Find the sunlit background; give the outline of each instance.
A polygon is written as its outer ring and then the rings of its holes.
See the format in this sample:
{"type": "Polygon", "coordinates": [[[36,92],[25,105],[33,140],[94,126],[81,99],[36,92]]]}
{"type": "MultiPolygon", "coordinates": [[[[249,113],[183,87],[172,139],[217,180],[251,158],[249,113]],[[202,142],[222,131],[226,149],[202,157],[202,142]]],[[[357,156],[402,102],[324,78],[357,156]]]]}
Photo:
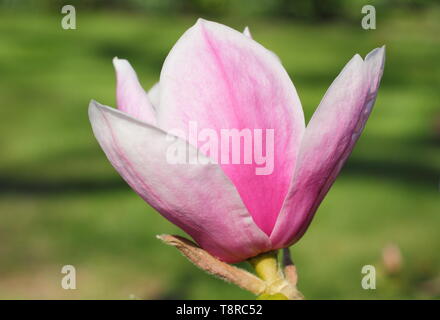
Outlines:
{"type": "Polygon", "coordinates": [[[115,105],[115,78],[111,61],[114,56],[130,59],[146,89],[156,82],[167,53],[183,32],[200,17],[217,21],[240,30],[249,25],[254,38],[279,56],[297,88],[308,120],[328,87],[347,61],[356,53],[363,55],[384,43],[387,47],[386,68],[374,111],[351,157],[321,206],[308,232],[291,250],[299,271],[299,288],[308,299],[377,299],[440,298],[440,7],[437,1],[395,0],[369,1],[205,0],[56,1],[0,1],[0,298],[125,299],[229,299],[252,298],[251,294],[202,273],[172,248],[163,245],[154,236],[161,233],[183,233],[148,206],[130,189],[111,166],[93,136],[87,114],[88,103],[92,98],[108,105],[115,105]],[[77,270],[77,290],[64,290],[61,286],[61,267],[72,264],[77,270]],[[66,3],[76,7],[77,30],[63,30],[61,8],[66,3]],[[362,7],[367,3],[376,7],[376,30],[361,29],[362,7]],[[363,265],[374,265],[377,272],[376,290],[364,290],[361,286],[363,265]]]}

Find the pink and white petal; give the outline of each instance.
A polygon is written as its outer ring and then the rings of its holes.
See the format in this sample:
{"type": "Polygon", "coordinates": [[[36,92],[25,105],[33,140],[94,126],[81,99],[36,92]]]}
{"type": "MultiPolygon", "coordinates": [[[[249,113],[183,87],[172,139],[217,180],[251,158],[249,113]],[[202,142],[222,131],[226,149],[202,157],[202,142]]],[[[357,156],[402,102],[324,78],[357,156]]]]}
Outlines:
{"type": "Polygon", "coordinates": [[[297,167],[292,185],[277,221],[273,232],[270,237],[275,248],[285,247],[294,243],[303,235],[311,221],[316,210],[336,178],[352,150],[362,131],[369,116],[376,97],[380,79],[383,73],[384,59],[384,48],[380,48],[371,52],[364,62],[358,54],[352,58],[328,90],[308,125],[301,146],[297,167]]]}
{"type": "Polygon", "coordinates": [[[166,218],[184,230],[203,248],[226,262],[238,262],[270,249],[270,240],[255,224],[243,204],[231,181],[225,176],[220,167],[214,164],[190,164],[192,160],[197,160],[197,150],[182,140],[168,135],[160,129],[133,118],[117,110],[91,101],[89,108],[89,116],[95,136],[111,163],[129,185],[148,203],[166,218]],[[188,147],[190,160],[184,164],[173,164],[168,161],[167,154],[171,145],[175,147],[177,143],[181,147],[188,147]]]}
{"type": "Polygon", "coordinates": [[[128,61],[124,59],[119,59],[115,57],[113,60],[113,64],[116,72],[117,85],[116,86],[116,97],[118,109],[141,121],[152,124],[156,124],[156,118],[154,109],[148,98],[146,93],[140,84],[136,73],[128,61]]]}
{"type": "Polygon", "coordinates": [[[151,87],[147,94],[148,98],[152,105],[154,109],[157,112],[158,109],[160,104],[160,87],[159,82],[157,82],[151,87]]]}
{"type": "Polygon", "coordinates": [[[172,49],[165,61],[160,78],[160,108],[158,112],[158,122],[160,127],[166,130],[179,129],[188,132],[190,122],[197,122],[199,131],[207,128],[215,130],[220,138],[222,129],[250,130],[253,134],[255,129],[274,129],[274,153],[267,156],[274,158],[274,170],[266,175],[256,175],[257,164],[253,158],[251,164],[243,164],[243,153],[241,164],[230,164],[220,161],[221,167],[234,184],[257,225],[267,234],[271,233],[291,181],[301,138],[305,129],[304,118],[301,104],[295,89],[286,71],[273,54],[255,41],[235,30],[220,24],[199,19],[200,20],[182,36],[172,49]]]}
{"type": "Polygon", "coordinates": [[[384,68],[385,58],[385,46],[374,49],[367,55],[365,59],[367,72],[370,78],[371,84],[370,92],[375,95],[378,89],[383,72],[384,68]]]}

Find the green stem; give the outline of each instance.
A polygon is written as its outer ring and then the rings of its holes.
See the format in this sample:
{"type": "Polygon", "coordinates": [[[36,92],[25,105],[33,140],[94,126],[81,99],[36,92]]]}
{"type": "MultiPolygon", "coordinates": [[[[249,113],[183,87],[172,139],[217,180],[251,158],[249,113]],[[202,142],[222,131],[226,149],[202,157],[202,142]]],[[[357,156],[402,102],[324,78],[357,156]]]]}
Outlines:
{"type": "Polygon", "coordinates": [[[250,259],[249,258],[249,262],[253,267],[255,269],[255,273],[263,280],[267,282],[271,282],[275,281],[279,279],[281,275],[279,270],[277,256],[277,251],[271,251],[259,255],[250,259]]]}
{"type": "Polygon", "coordinates": [[[278,256],[278,251],[271,251],[259,255],[253,258],[249,259],[249,262],[253,267],[255,271],[256,275],[266,282],[267,286],[265,291],[256,298],[259,300],[289,300],[283,293],[277,291],[277,287],[281,284],[285,282],[284,277],[279,267],[277,256],[278,256]]]}
{"type": "Polygon", "coordinates": [[[284,300],[303,299],[302,294],[297,289],[295,285],[286,279],[278,261],[278,251],[271,251],[259,255],[248,260],[253,267],[257,276],[263,280],[266,284],[266,289],[256,298],[259,300],[284,300]]]}

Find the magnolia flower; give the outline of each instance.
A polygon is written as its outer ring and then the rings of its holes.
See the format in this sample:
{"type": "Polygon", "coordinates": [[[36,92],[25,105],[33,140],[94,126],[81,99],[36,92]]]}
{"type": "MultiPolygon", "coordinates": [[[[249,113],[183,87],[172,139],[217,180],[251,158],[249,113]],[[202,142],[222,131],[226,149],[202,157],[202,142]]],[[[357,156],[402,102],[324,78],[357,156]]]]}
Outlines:
{"type": "MultiPolygon", "coordinates": [[[[125,60],[114,58],[117,80],[117,110],[91,101],[89,115],[95,136],[113,166],[131,187],[148,203],[167,219],[188,233],[202,248],[221,260],[230,263],[238,262],[268,251],[288,247],[300,239],[310,223],[314,214],[352,150],[364,127],[375,100],[384,64],[384,48],[376,48],[363,59],[357,54],[349,61],[327,91],[310,121],[306,127],[301,103],[295,88],[277,56],[252,39],[248,29],[242,33],[220,24],[199,19],[176,43],[164,62],[158,83],[148,93],[143,90],[131,65],[125,60]],[[255,175],[256,163],[246,164],[199,163],[170,164],[166,159],[167,148],[177,141],[191,150],[189,157],[200,156],[199,145],[192,144],[178,136],[174,142],[166,138],[171,130],[179,129],[187,132],[190,121],[196,121],[200,127],[214,129],[217,133],[222,129],[274,129],[274,167],[270,175],[255,175]]],[[[210,155],[201,154],[208,159],[210,155]]]]}

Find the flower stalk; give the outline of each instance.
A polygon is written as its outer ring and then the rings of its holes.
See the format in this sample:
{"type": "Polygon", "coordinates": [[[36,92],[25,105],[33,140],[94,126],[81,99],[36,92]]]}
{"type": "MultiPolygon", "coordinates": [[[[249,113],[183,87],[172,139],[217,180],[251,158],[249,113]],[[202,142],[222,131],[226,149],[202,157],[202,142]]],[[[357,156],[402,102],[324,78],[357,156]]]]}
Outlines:
{"type": "Polygon", "coordinates": [[[232,283],[256,295],[259,300],[297,300],[305,298],[296,288],[296,270],[290,258],[289,250],[285,248],[283,261],[284,271],[280,268],[278,260],[278,251],[272,251],[261,254],[248,260],[255,270],[256,275],[245,270],[226,263],[219,260],[193,242],[180,236],[166,235],[156,236],[166,244],[176,247],[185,257],[202,270],[227,282],[232,283]]]}

